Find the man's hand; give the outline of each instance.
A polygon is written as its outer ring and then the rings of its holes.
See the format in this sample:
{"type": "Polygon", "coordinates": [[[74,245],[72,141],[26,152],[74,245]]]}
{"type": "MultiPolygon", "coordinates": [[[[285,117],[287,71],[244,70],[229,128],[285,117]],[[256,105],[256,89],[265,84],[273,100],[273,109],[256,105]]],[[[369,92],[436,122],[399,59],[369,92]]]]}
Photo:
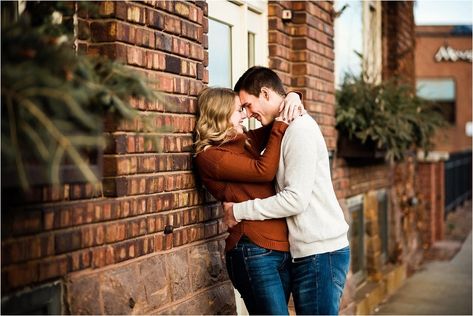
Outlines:
{"type": "Polygon", "coordinates": [[[235,218],[233,212],[233,204],[235,203],[229,202],[225,202],[223,203],[224,211],[224,223],[230,228],[231,228],[238,224],[238,223],[235,218]]]}

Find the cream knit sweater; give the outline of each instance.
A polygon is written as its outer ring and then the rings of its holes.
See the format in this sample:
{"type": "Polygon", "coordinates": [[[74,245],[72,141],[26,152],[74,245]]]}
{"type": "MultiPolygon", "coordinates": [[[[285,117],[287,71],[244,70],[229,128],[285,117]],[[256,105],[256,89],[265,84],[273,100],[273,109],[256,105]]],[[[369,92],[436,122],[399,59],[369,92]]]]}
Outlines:
{"type": "Polygon", "coordinates": [[[289,240],[292,257],[297,258],[338,250],[348,245],[347,231],[348,225],[344,218],[343,212],[336,198],[331,179],[328,152],[323,136],[318,125],[308,114],[298,118],[289,126],[283,139],[277,176],[276,195],[265,199],[257,199],[234,204],[234,214],[237,221],[244,220],[261,220],[286,217],[289,231],[289,240]]]}

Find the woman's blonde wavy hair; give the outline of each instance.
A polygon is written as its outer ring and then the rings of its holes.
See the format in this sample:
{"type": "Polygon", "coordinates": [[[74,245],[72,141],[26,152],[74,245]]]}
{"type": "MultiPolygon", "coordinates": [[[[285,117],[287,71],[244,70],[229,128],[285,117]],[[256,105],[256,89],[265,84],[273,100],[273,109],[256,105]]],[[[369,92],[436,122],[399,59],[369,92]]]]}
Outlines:
{"type": "Polygon", "coordinates": [[[232,90],[227,88],[205,88],[200,93],[198,97],[198,118],[196,123],[195,132],[196,141],[194,143],[196,155],[201,152],[212,146],[217,146],[225,143],[235,138],[237,133],[230,121],[231,116],[234,111],[236,93],[232,90]]]}

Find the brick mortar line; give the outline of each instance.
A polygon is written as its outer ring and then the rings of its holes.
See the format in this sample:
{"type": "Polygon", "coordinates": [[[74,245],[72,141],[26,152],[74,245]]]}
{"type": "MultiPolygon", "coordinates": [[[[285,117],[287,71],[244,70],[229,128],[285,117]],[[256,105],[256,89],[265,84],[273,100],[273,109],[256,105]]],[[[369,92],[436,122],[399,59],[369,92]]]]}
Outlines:
{"type": "MultiPolygon", "coordinates": [[[[153,52],[157,52],[168,55],[174,56],[178,56],[185,60],[197,62],[202,62],[202,60],[193,59],[188,56],[181,55],[177,53],[161,50],[157,48],[152,48],[144,46],[140,46],[137,44],[131,44],[117,39],[112,41],[105,41],[95,42],[87,40],[78,40],[80,44],[87,44],[90,46],[99,46],[119,43],[132,48],[139,48],[148,51],[153,52]]],[[[202,47],[205,52],[208,49],[204,49],[202,43],[194,42],[186,38],[181,37],[176,35],[174,37],[182,41],[183,40],[195,45],[202,47]]],[[[156,30],[156,32],[162,32],[157,30],[156,30]]],[[[160,70],[153,70],[157,72],[160,70]]],[[[141,68],[142,67],[136,67],[141,68]]],[[[163,33],[166,34],[168,33],[163,33]]]]}
{"type": "MultiPolygon", "coordinates": [[[[85,274],[85,275],[92,274],[91,272],[99,272],[99,273],[118,268],[131,264],[132,264],[136,261],[143,260],[150,258],[157,255],[165,255],[173,252],[177,249],[183,249],[201,245],[210,242],[219,240],[228,233],[224,232],[226,233],[216,235],[212,237],[205,239],[199,240],[173,248],[165,250],[153,252],[145,255],[115,263],[111,265],[107,265],[103,267],[97,268],[89,268],[82,270],[75,271],[67,273],[66,275],[79,277],[85,274]]],[[[79,250],[73,252],[79,252],[79,250]]]]}
{"type": "MultiPolygon", "coordinates": [[[[134,69],[141,71],[142,71],[156,75],[156,74],[163,75],[168,75],[168,77],[186,79],[195,79],[195,81],[204,83],[201,79],[199,79],[195,78],[169,72],[167,72],[164,70],[157,70],[145,68],[138,66],[130,64],[125,64],[125,66],[134,69]]],[[[197,97],[197,95],[193,96],[194,95],[184,94],[179,94],[176,92],[161,92],[161,93],[170,95],[171,96],[182,96],[197,97]]],[[[203,60],[197,61],[198,60],[192,60],[197,62],[203,64],[203,60]]],[[[203,67],[207,69],[209,67],[203,67]]],[[[180,55],[175,55],[178,56],[182,56],[180,55]]],[[[163,51],[159,51],[157,52],[161,52],[163,51]]]]}
{"type": "Polygon", "coordinates": [[[163,175],[164,176],[168,176],[184,174],[193,174],[193,170],[182,170],[180,171],[169,171],[151,172],[136,174],[131,174],[112,176],[102,177],[102,179],[106,180],[119,178],[124,177],[130,178],[139,177],[137,178],[145,176],[143,175],[154,176],[159,176],[163,175]]]}
{"type": "Polygon", "coordinates": [[[146,153],[126,154],[103,154],[103,156],[108,157],[118,157],[116,158],[122,157],[124,158],[132,156],[132,157],[139,156],[137,157],[148,156],[170,156],[168,155],[177,156],[175,155],[185,156],[192,155],[192,153],[191,153],[182,152],[173,154],[161,153],[146,153]]]}
{"type": "MultiPolygon", "coordinates": [[[[140,22],[125,20],[121,18],[114,16],[116,17],[101,17],[95,18],[91,17],[87,18],[83,17],[79,17],[78,19],[89,23],[96,22],[115,22],[119,21],[132,26],[138,26],[142,28],[149,28],[154,29],[147,24],[145,19],[145,23],[141,24],[140,22]]],[[[187,17],[180,15],[175,12],[171,13],[163,9],[150,6],[136,2],[128,2],[128,4],[132,4],[139,7],[146,9],[150,9],[157,13],[168,16],[183,20],[197,26],[203,27],[203,24],[200,24],[196,21],[194,21],[187,17]]],[[[199,9],[203,12],[204,11],[197,6],[194,6],[199,9]]],[[[117,15],[116,14],[116,10],[115,8],[113,14],[117,15]]],[[[148,15],[145,13],[145,17],[148,15]]],[[[204,14],[201,15],[204,17],[204,14]]]]}
{"type": "MultiPolygon", "coordinates": [[[[286,61],[295,64],[307,64],[319,66],[320,68],[325,69],[331,71],[331,69],[324,67],[319,64],[313,62],[307,61],[297,61],[289,60],[279,55],[273,55],[275,56],[270,56],[271,59],[278,59],[286,61]]],[[[314,52],[313,50],[305,49],[290,49],[286,47],[284,48],[290,50],[290,53],[300,52],[303,51],[307,51],[313,54],[318,56],[319,58],[323,58],[327,61],[332,61],[333,63],[333,60],[332,60],[326,56],[319,53],[314,52]]]]}
{"type": "MultiPolygon", "coordinates": [[[[101,244],[73,250],[73,251],[55,254],[43,257],[37,258],[33,258],[12,263],[8,265],[2,265],[2,271],[4,267],[9,267],[15,265],[29,263],[33,263],[47,260],[53,258],[59,258],[66,257],[71,254],[78,253],[85,251],[91,251],[97,248],[106,247],[123,244],[127,242],[133,241],[137,241],[144,238],[154,237],[157,235],[163,234],[164,230],[160,230],[152,233],[148,233],[136,236],[122,240],[111,242],[105,242],[101,244]]],[[[174,229],[177,231],[184,230],[184,229],[198,227],[199,225],[207,223],[211,221],[219,221],[217,220],[223,217],[216,218],[204,221],[183,226],[178,226],[180,227],[174,229]]],[[[192,244],[194,242],[175,247],[170,248],[172,249],[183,247],[181,246],[192,244]]],[[[5,241],[2,241],[2,248],[4,242],[9,244],[13,243],[9,240],[5,241]]],[[[19,238],[14,239],[27,239],[26,235],[19,238]]],[[[100,223],[96,223],[94,224],[90,224],[87,226],[95,226],[100,223]]],[[[33,236],[39,236],[44,235],[44,232],[33,236]]],[[[64,230],[72,230],[75,228],[68,228],[64,230]]],[[[226,234],[226,233],[215,235],[218,236],[226,234]]],[[[204,238],[203,240],[208,240],[204,238]]]]}
{"type": "MultiPolygon", "coordinates": [[[[183,189],[172,191],[151,193],[149,194],[144,194],[132,195],[113,197],[108,197],[104,196],[93,198],[89,198],[74,200],[54,201],[46,202],[42,202],[31,204],[27,206],[28,209],[32,209],[40,207],[43,209],[57,206],[63,207],[67,207],[72,205],[70,204],[76,204],[88,202],[101,202],[109,200],[112,201],[120,201],[129,199],[144,198],[150,198],[155,196],[155,195],[175,193],[182,193],[187,191],[189,192],[196,191],[194,187],[194,189],[183,189]]],[[[38,211],[43,212],[43,210],[38,211]]]]}
{"type": "Polygon", "coordinates": [[[159,136],[193,136],[193,132],[177,132],[171,133],[147,132],[138,132],[122,131],[118,131],[116,132],[104,132],[104,134],[111,135],[140,135],[159,136]]]}
{"type": "MultiPolygon", "coordinates": [[[[72,226],[55,228],[35,233],[29,235],[13,236],[6,238],[2,238],[2,244],[10,244],[17,240],[28,239],[32,237],[38,237],[40,238],[58,232],[62,233],[75,230],[80,227],[81,228],[86,226],[91,227],[99,226],[105,224],[112,224],[122,222],[130,222],[136,220],[142,219],[146,219],[149,217],[162,215],[167,216],[171,214],[178,213],[183,211],[201,207],[212,206],[219,205],[217,204],[221,202],[211,202],[211,203],[202,205],[200,204],[192,206],[188,206],[174,209],[149,213],[145,213],[136,215],[131,217],[130,216],[104,220],[100,221],[95,221],[72,226]]],[[[194,223],[190,225],[182,225],[178,228],[184,227],[188,227],[198,223],[194,223]]],[[[197,222],[202,223],[209,221],[208,221],[197,222]]],[[[153,234],[158,232],[153,232],[153,234]]]]}

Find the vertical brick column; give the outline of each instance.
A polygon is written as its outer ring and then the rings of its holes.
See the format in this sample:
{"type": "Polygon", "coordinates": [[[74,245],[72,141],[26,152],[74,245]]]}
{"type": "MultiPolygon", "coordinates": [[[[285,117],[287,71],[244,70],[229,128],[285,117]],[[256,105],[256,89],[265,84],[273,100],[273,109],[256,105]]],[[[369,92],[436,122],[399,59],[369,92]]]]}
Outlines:
{"type": "Polygon", "coordinates": [[[382,73],[383,80],[394,77],[399,77],[415,86],[415,25],[413,7],[415,2],[407,1],[387,1],[382,3],[382,32],[383,68],[382,73]]]}
{"type": "Polygon", "coordinates": [[[309,1],[270,1],[268,10],[269,26],[269,67],[275,70],[281,77],[286,87],[303,92],[304,98],[304,104],[306,108],[319,124],[323,133],[329,149],[334,151],[336,144],[336,134],[335,127],[334,60],[333,21],[332,14],[333,4],[329,2],[309,1]],[[292,10],[293,18],[291,22],[282,22],[282,9],[292,10]]]}
{"type": "Polygon", "coordinates": [[[418,174],[418,186],[421,194],[422,202],[427,215],[425,223],[424,242],[426,243],[425,247],[430,247],[435,241],[442,240],[444,237],[445,230],[444,223],[445,210],[444,173],[444,161],[439,161],[437,162],[423,162],[419,163],[418,174]]]}
{"type": "Polygon", "coordinates": [[[437,175],[435,163],[427,162],[420,162],[418,168],[418,177],[417,181],[422,205],[425,210],[425,218],[423,224],[424,231],[423,235],[425,247],[430,247],[435,241],[437,227],[436,222],[437,204],[437,175]]]}

